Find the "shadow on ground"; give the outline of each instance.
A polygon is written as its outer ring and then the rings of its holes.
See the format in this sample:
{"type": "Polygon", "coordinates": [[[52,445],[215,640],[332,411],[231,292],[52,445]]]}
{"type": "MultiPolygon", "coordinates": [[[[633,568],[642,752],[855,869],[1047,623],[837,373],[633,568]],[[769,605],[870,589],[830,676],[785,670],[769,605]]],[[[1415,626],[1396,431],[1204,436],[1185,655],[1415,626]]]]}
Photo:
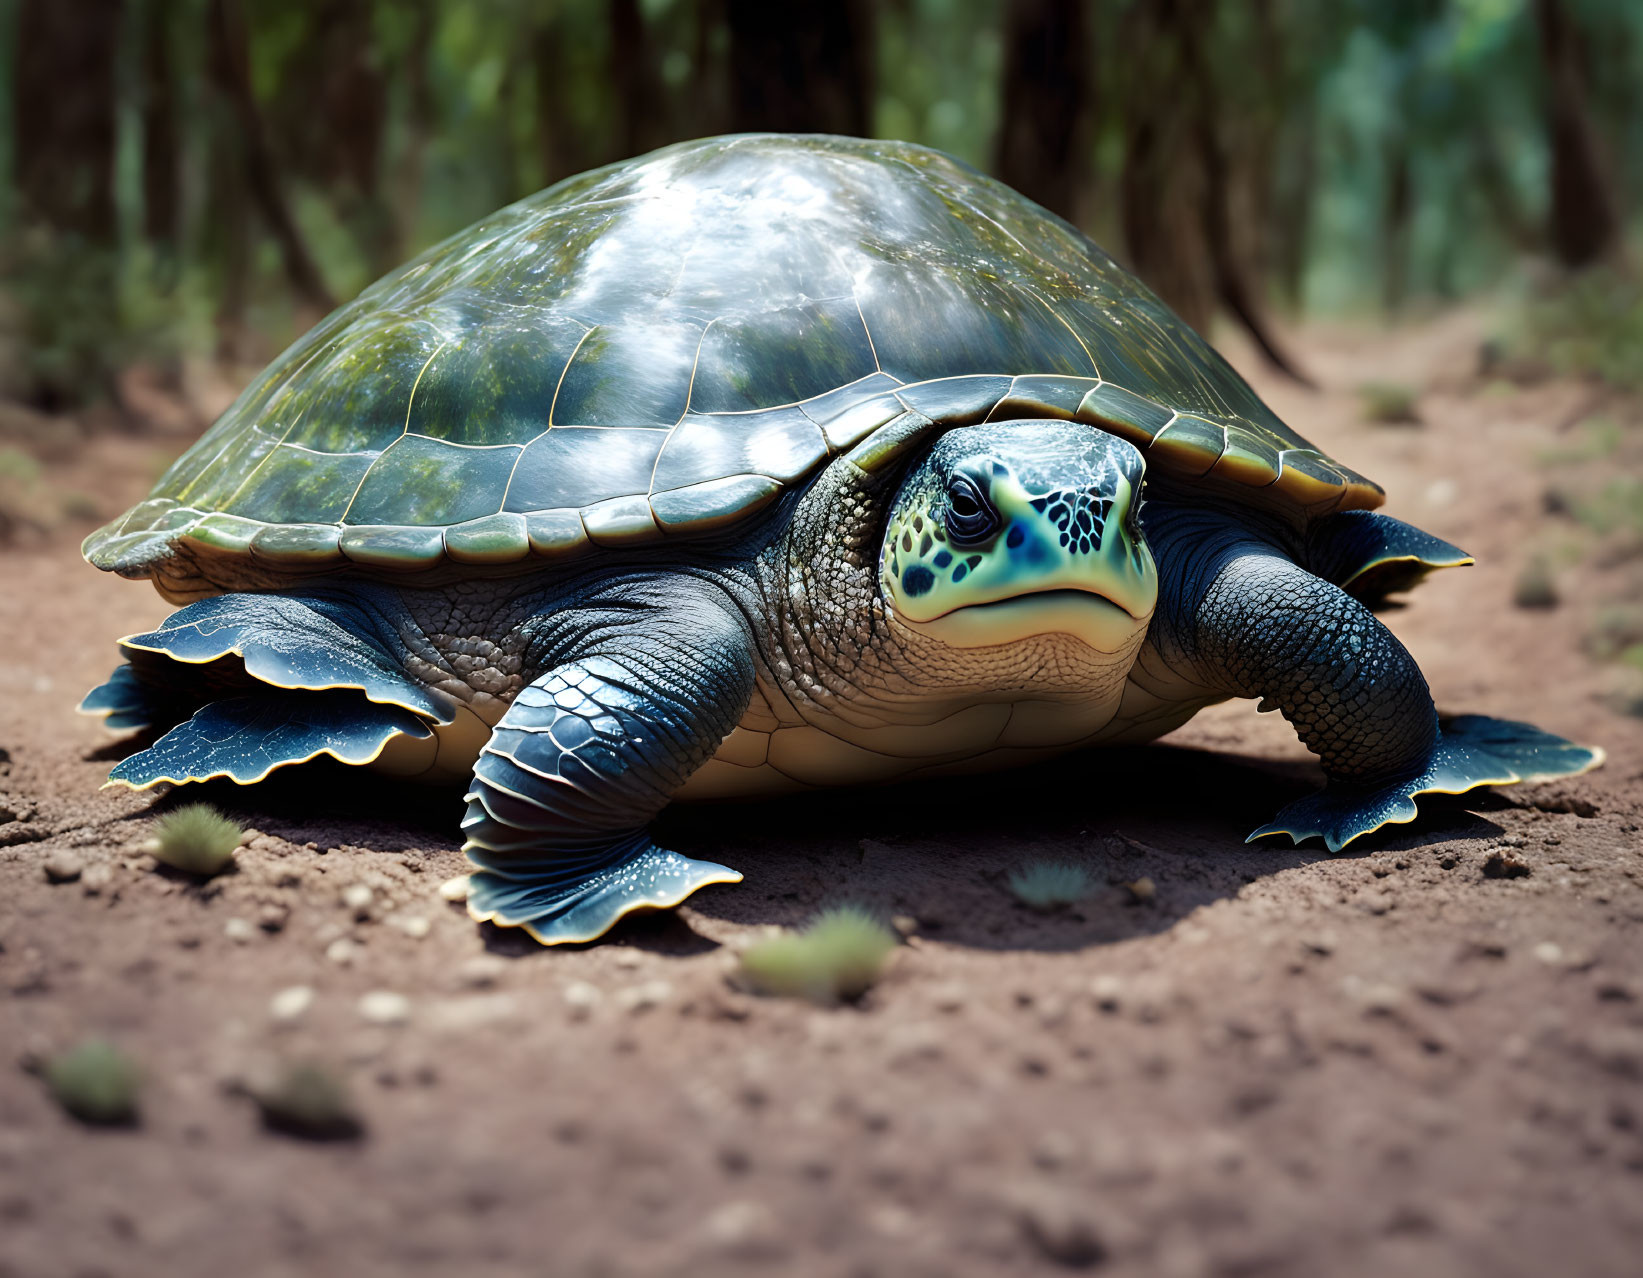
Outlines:
{"type": "MultiPolygon", "coordinates": [[[[660,841],[688,855],[723,862],[745,873],[743,884],[707,888],[690,900],[693,913],[737,925],[798,925],[829,904],[853,902],[884,916],[910,916],[925,937],[979,949],[1070,951],[1165,931],[1189,914],[1260,879],[1332,857],[1320,847],[1290,847],[1278,840],[1246,845],[1243,835],[1319,784],[1313,766],[1164,746],[1085,752],[1016,771],[799,795],[755,803],[680,805],[666,811],[656,827],[660,841]],[[1076,908],[1044,915],[1019,904],[1007,886],[1010,871],[1039,859],[1072,862],[1090,871],[1097,890],[1076,908]]],[[[459,848],[460,789],[420,787],[322,761],[278,773],[254,788],[220,782],[172,790],[151,811],[203,799],[244,822],[294,843],[425,855],[459,848]]],[[[1504,801],[1485,792],[1463,799],[1428,798],[1416,823],[1388,828],[1357,843],[1344,857],[1486,836],[1500,828],[1470,809],[1504,806],[1504,801]]],[[[683,918],[671,912],[630,917],[612,936],[643,948],[682,957],[714,946],[683,918]]],[[[541,948],[520,932],[486,926],[486,947],[502,955],[530,956],[541,948]]]]}

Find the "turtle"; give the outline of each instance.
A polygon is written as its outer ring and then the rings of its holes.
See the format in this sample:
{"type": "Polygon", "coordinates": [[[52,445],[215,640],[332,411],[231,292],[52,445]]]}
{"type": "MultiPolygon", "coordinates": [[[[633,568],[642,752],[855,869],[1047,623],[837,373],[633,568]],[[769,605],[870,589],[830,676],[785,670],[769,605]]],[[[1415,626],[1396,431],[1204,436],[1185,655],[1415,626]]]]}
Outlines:
{"type": "Polygon", "coordinates": [[[1422,673],[1375,611],[1434,570],[1472,562],[1458,547],[1379,512],[1384,490],[1311,446],[1161,300],[1071,224],[951,156],[913,144],[826,136],[741,135],[687,142],[569,179],[480,221],[372,285],[291,345],[160,479],[150,497],[83,543],[92,565],[151,583],[179,609],[155,630],[119,640],[124,662],[81,705],[116,729],[150,729],[150,743],[113,766],[109,782],[139,789],[220,778],[243,784],[321,756],[429,783],[464,783],[469,914],[553,944],[594,941],[631,910],[667,908],[740,872],[659,846],[648,827],[668,804],[1024,765],[1087,746],[1141,743],[1168,733],[1211,702],[1248,697],[1282,713],[1321,761],[1326,783],[1250,835],[1322,840],[1330,850],[1416,813],[1416,796],[1586,771],[1603,755],[1525,724],[1470,715],[1440,720],[1422,673]]]}

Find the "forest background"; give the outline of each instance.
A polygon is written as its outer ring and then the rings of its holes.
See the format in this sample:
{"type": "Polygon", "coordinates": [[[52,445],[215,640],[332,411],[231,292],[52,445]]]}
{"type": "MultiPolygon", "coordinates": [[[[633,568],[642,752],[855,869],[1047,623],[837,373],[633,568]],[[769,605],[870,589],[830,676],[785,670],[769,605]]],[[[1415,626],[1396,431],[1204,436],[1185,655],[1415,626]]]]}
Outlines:
{"type": "Polygon", "coordinates": [[[767,129],[891,136],[931,144],[999,176],[1103,241],[1198,328],[1224,315],[1245,326],[1271,358],[1304,376],[1279,333],[1294,318],[1382,311],[1396,316],[1492,291],[1506,295],[1501,352],[1630,378],[1643,318],[1625,261],[1626,228],[1643,192],[1643,6],[1612,0],[858,0],[795,6],[733,0],[0,0],[0,401],[54,415],[94,404],[130,408],[129,370],[146,386],[180,388],[192,361],[208,360],[240,381],[317,317],[394,265],[493,209],[574,173],[694,135],[767,129]]]}

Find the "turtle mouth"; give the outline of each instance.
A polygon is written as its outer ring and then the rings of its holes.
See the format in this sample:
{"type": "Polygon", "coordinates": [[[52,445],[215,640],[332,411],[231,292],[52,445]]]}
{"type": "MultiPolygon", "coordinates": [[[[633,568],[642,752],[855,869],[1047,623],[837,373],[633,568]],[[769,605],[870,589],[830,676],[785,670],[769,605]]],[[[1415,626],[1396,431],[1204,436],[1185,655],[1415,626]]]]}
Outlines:
{"type": "Polygon", "coordinates": [[[1059,634],[1069,635],[1101,653],[1115,654],[1132,648],[1145,633],[1152,611],[1138,617],[1112,598],[1092,590],[1061,586],[1018,592],[1002,598],[961,605],[920,624],[921,629],[954,647],[984,647],[1016,642],[1032,637],[1059,634]]]}
{"type": "Polygon", "coordinates": [[[1118,601],[1099,591],[1075,587],[1057,586],[1034,590],[1023,590],[1002,598],[960,605],[941,616],[950,616],[956,612],[964,611],[1009,609],[1023,605],[1032,606],[1105,606],[1126,615],[1137,621],[1147,621],[1150,617],[1150,610],[1146,615],[1138,616],[1118,601]]]}

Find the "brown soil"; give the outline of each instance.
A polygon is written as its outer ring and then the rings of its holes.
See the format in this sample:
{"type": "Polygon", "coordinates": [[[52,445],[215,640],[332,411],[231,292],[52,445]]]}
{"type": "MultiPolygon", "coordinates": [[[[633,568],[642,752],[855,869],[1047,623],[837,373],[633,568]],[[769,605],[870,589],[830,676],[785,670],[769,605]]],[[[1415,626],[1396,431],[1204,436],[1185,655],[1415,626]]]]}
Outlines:
{"type": "MultiPolygon", "coordinates": [[[[1389,510],[1472,549],[1480,565],[1432,580],[1391,623],[1420,660],[1442,706],[1526,719],[1609,750],[1607,768],[1572,782],[1441,802],[1339,856],[1239,841],[1318,776],[1283,722],[1240,703],[1204,714],[1161,747],[1073,759],[1028,773],[668,815],[673,846],[745,869],[746,884],[705,890],[680,912],[627,923],[603,945],[555,953],[470,923],[436,888],[458,871],[457,800],[330,772],[209,794],[259,831],[231,873],[202,887],[156,870],[140,848],[164,799],[98,789],[119,747],[71,707],[116,659],[112,640],[165,614],[157,595],[82,566],[74,526],[5,554],[0,851],[0,1274],[913,1274],[1045,1273],[1083,1264],[1117,1275],[1637,1274],[1643,1230],[1643,721],[1613,709],[1617,672],[1582,655],[1596,610],[1637,585],[1638,548],[1591,541],[1542,513],[1546,449],[1569,447],[1589,389],[1562,383],[1509,391],[1471,385],[1476,326],[1463,316],[1396,336],[1311,332],[1299,347],[1328,390],[1315,396],[1255,373],[1281,413],[1392,492],[1389,510]],[[739,945],[843,898],[917,923],[863,1005],[832,1010],[745,995],[727,983],[739,945]],[[66,1117],[24,1065],[92,1035],[114,1040],[144,1072],[140,1126],[97,1131],[66,1117]],[[265,1130],[243,1091],[272,1061],[326,1062],[351,1084],[366,1134],[325,1144],[265,1130]],[[1054,918],[1028,913],[1006,891],[1007,869],[1044,856],[1088,862],[1106,886],[1087,906],[1054,918]],[[1370,378],[1423,384],[1423,428],[1364,425],[1354,388],[1370,378]],[[1517,574],[1548,538],[1587,547],[1557,578],[1561,607],[1514,608],[1517,574]],[[403,1023],[373,1023],[359,1005],[374,990],[408,996],[403,1023]],[[270,1001],[294,985],[314,990],[306,1012],[279,1020],[270,1001]],[[1157,895],[1140,903],[1123,884],[1146,877],[1157,895]]],[[[115,510],[151,482],[156,441],[106,436],[47,475],[115,510]]],[[[1564,483],[1599,482],[1613,458],[1559,471],[1564,483]]]]}

